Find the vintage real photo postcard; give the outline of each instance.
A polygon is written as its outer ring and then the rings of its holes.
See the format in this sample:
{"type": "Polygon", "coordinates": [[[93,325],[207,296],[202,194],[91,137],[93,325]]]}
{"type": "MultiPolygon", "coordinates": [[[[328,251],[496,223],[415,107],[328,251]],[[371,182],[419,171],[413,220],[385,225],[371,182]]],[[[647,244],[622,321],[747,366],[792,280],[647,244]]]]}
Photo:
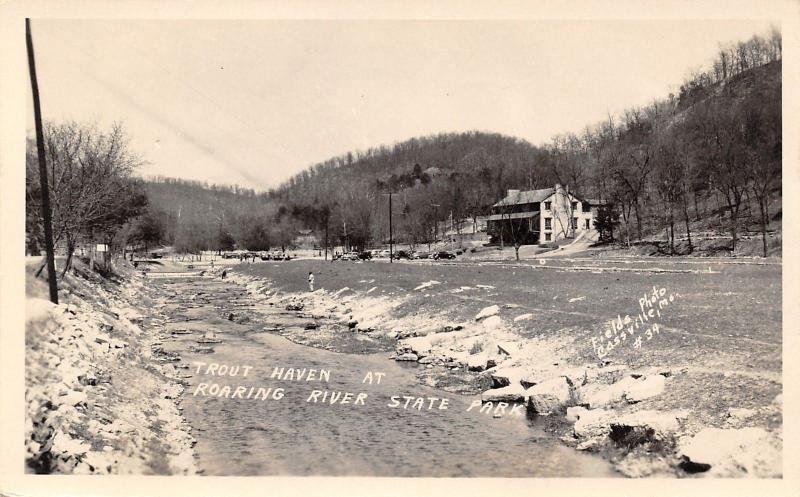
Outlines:
{"type": "MultiPolygon", "coordinates": [[[[784,457],[784,186],[796,194],[783,161],[797,158],[786,146],[784,62],[796,33],[780,12],[749,17],[519,18],[303,18],[68,15],[21,15],[14,18],[14,53],[18,116],[5,169],[3,209],[16,209],[19,232],[2,250],[17,293],[4,295],[3,338],[17,334],[20,398],[3,415],[25,420],[13,439],[13,470],[26,475],[161,475],[251,477],[397,477],[412,485],[420,478],[569,478],[707,480],[759,478],[767,490],[787,477],[793,455],[784,457]]],[[[380,480],[360,480],[380,491],[380,480]]]]}

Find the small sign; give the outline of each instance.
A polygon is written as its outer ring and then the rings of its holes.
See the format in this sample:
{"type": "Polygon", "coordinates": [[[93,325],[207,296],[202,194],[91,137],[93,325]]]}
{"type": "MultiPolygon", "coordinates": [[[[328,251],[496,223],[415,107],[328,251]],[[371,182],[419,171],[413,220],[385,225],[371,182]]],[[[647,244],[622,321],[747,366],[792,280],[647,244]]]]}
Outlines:
{"type": "Polygon", "coordinates": [[[97,244],[96,247],[96,251],[99,252],[108,252],[108,245],[106,244],[97,244]]]}

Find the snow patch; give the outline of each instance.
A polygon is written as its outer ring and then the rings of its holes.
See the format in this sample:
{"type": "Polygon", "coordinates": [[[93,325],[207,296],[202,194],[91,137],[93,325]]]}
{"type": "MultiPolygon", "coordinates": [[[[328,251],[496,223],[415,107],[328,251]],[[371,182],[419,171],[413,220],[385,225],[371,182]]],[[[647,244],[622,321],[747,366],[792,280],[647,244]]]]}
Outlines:
{"type": "Polygon", "coordinates": [[[483,308],[475,317],[476,321],[493,316],[496,316],[499,312],[499,305],[493,305],[483,308]]]}
{"type": "Polygon", "coordinates": [[[440,283],[439,281],[435,280],[431,280],[426,282],[425,282],[414,288],[414,291],[422,290],[431,287],[435,285],[439,285],[440,283]]]}

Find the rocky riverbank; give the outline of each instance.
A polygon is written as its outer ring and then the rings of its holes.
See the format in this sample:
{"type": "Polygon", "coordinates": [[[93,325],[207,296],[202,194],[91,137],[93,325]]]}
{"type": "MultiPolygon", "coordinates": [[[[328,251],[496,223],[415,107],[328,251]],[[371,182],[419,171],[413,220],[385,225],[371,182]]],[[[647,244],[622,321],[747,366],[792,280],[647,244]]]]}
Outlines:
{"type": "Polygon", "coordinates": [[[99,276],[77,261],[74,269],[59,281],[60,304],[56,306],[42,297],[47,293],[43,282],[28,274],[26,309],[26,470],[35,473],[92,474],[194,474],[196,470],[192,449],[193,439],[176,403],[182,391],[174,368],[158,352],[157,319],[147,313],[151,304],[148,287],[137,274],[122,267],[124,275],[99,276]]]}
{"type": "MultiPolygon", "coordinates": [[[[324,341],[308,338],[322,334],[354,333],[369,342],[394,344],[391,359],[421,363],[419,376],[422,383],[453,392],[471,393],[480,388],[485,408],[523,403],[531,416],[546,416],[548,428],[566,444],[578,450],[602,453],[624,475],[633,477],[656,476],[741,476],[780,477],[782,473],[781,449],[782,399],[779,374],[704,370],[698,365],[689,364],[678,350],[670,363],[644,365],[606,359],[587,361],[585,355],[575,354],[580,344],[568,327],[533,338],[520,336],[516,328],[532,317],[517,305],[497,303],[474,308],[474,315],[454,317],[448,309],[431,312],[409,304],[410,298],[399,292],[393,295],[379,294],[373,280],[358,281],[367,290],[355,291],[348,287],[310,292],[287,292],[266,278],[233,272],[232,281],[245,286],[252,297],[264,305],[278,306],[303,315],[309,325],[295,330],[295,340],[325,347],[324,341]],[[697,402],[703,390],[744,387],[753,391],[742,399],[743,408],[697,402]]],[[[439,280],[422,281],[413,291],[426,293],[440,284],[439,280]]]]}

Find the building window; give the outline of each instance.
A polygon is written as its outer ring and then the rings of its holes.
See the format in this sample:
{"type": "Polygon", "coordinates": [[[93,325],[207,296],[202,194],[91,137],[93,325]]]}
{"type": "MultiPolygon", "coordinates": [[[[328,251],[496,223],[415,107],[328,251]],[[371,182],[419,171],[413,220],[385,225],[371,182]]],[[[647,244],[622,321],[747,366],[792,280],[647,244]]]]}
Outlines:
{"type": "Polygon", "coordinates": [[[545,203],[544,201],[545,206],[545,210],[550,211],[551,209],[551,203],[550,201],[546,201],[545,203]]]}
{"type": "Polygon", "coordinates": [[[551,241],[551,233],[545,233],[545,240],[547,241],[551,241]]]}
{"type": "Polygon", "coordinates": [[[552,219],[550,218],[545,218],[545,229],[547,230],[552,229],[552,227],[551,223],[552,219]]]}
{"type": "Polygon", "coordinates": [[[574,211],[578,209],[578,202],[574,201],[571,204],[572,210],[574,211]]]}
{"type": "Polygon", "coordinates": [[[590,229],[590,219],[585,219],[585,229],[590,229]]]}
{"type": "Polygon", "coordinates": [[[572,219],[572,229],[575,230],[578,228],[578,219],[579,218],[575,217],[573,218],[572,219]]]}

